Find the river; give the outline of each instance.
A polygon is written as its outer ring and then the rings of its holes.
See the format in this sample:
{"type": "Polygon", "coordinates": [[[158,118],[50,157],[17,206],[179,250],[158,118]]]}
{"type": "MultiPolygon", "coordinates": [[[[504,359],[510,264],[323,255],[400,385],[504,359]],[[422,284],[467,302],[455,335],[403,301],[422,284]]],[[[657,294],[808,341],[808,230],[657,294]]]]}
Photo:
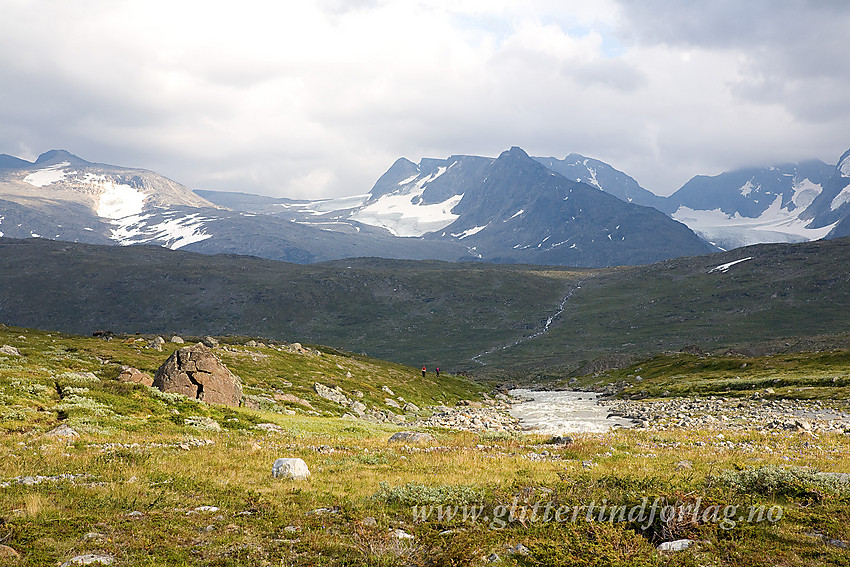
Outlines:
{"type": "Polygon", "coordinates": [[[573,391],[536,391],[521,389],[511,390],[511,395],[530,400],[514,406],[510,412],[524,426],[537,432],[554,435],[584,432],[604,432],[616,427],[631,427],[632,421],[620,418],[607,418],[609,409],[605,406],[596,404],[599,394],[573,391]]]}

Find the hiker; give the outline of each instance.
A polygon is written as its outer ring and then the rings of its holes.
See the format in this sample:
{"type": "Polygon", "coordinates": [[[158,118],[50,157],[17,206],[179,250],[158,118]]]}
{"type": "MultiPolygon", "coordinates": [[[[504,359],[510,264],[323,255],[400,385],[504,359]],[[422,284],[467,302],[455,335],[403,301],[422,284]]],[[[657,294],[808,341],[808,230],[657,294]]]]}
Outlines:
{"type": "Polygon", "coordinates": [[[426,367],[423,366],[422,371],[422,377],[425,377],[426,375],[426,367]]]}
{"type": "Polygon", "coordinates": [[[438,366],[436,369],[436,376],[439,377],[440,375],[440,370],[438,366]]]}

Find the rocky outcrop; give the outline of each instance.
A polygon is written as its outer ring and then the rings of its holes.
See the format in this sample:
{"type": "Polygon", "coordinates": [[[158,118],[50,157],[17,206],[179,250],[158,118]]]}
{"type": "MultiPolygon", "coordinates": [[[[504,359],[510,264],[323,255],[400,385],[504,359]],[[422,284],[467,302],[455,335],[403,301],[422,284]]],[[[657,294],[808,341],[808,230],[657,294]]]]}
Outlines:
{"type": "Polygon", "coordinates": [[[428,433],[409,431],[404,431],[393,434],[389,439],[388,442],[395,443],[411,443],[415,444],[426,443],[433,443],[435,440],[434,436],[428,433]]]}
{"type": "Polygon", "coordinates": [[[314,383],[314,391],[321,397],[328,400],[348,407],[352,402],[338,386],[332,389],[320,383],[314,383]]]}
{"type": "Polygon", "coordinates": [[[8,356],[21,356],[19,350],[15,347],[8,345],[3,345],[0,349],[0,354],[4,354],[8,356]]]}
{"type": "Polygon", "coordinates": [[[226,367],[207,346],[200,343],[193,346],[180,348],[173,353],[158,370],[154,378],[153,386],[165,392],[178,393],[210,403],[239,406],[242,399],[242,388],[240,379],[226,368],[226,367]]]}

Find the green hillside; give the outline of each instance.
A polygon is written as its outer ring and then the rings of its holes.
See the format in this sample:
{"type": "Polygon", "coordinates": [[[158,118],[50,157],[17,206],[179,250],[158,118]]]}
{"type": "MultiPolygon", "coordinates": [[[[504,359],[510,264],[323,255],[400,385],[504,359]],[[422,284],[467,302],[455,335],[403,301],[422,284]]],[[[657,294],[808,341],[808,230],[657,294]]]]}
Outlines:
{"type": "Polygon", "coordinates": [[[549,380],[619,365],[638,358],[693,345],[712,352],[734,349],[751,354],[848,346],[850,324],[842,307],[850,303],[850,238],[799,244],[760,245],[718,254],[673,260],[645,266],[590,270],[527,266],[357,259],[310,265],[296,265],[239,256],[206,256],[151,247],[103,247],[46,241],[1,239],[0,244],[0,321],[20,326],[86,334],[100,328],[123,333],[262,336],[272,340],[325,344],[415,366],[474,371],[479,377],[549,380]],[[726,270],[714,269],[733,262],[726,270]]]}

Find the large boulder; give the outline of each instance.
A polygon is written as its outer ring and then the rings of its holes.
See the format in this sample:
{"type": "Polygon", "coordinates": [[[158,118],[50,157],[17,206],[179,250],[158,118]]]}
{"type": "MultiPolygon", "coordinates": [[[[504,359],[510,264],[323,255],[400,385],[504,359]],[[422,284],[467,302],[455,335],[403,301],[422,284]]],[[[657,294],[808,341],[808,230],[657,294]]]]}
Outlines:
{"type": "Polygon", "coordinates": [[[296,480],[305,480],[310,476],[310,472],[305,462],[299,458],[279,458],[274,462],[272,472],[274,478],[282,478],[296,480]]]}
{"type": "Polygon", "coordinates": [[[178,393],[210,403],[239,406],[242,398],[242,388],[240,379],[226,368],[226,367],[207,346],[200,343],[192,346],[180,348],[173,353],[157,371],[152,385],[165,392],[178,393]]]}

